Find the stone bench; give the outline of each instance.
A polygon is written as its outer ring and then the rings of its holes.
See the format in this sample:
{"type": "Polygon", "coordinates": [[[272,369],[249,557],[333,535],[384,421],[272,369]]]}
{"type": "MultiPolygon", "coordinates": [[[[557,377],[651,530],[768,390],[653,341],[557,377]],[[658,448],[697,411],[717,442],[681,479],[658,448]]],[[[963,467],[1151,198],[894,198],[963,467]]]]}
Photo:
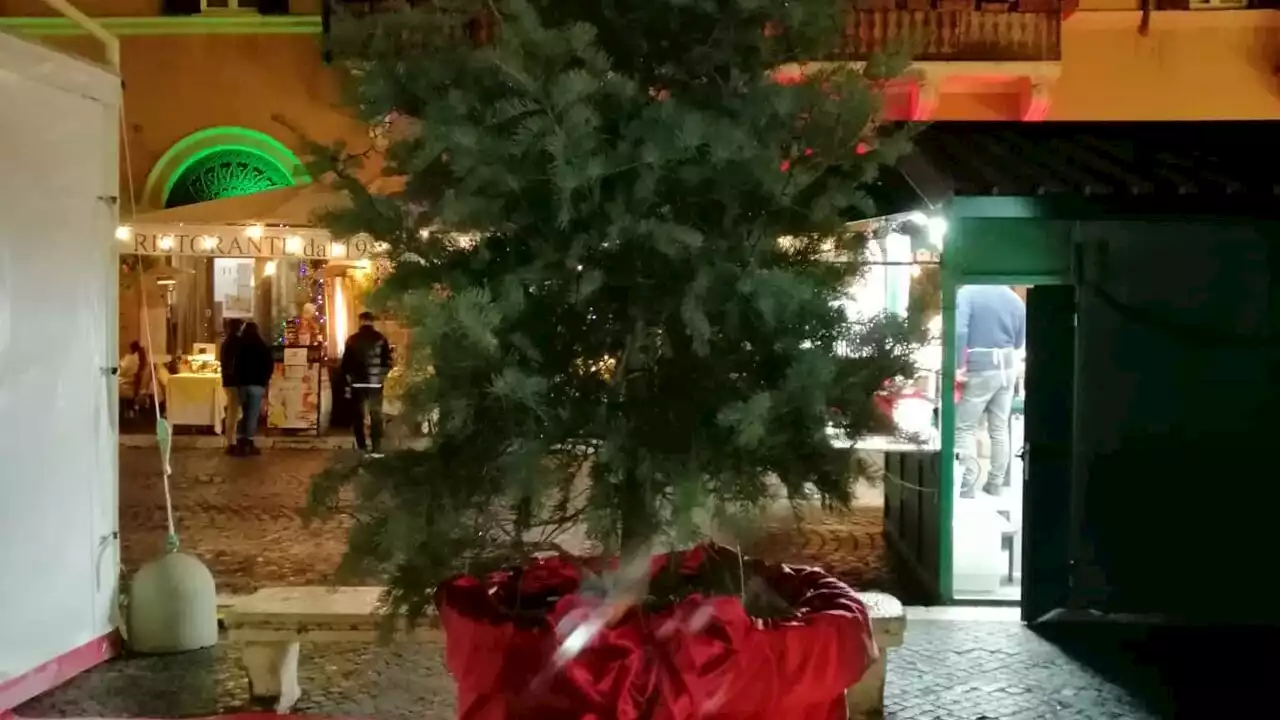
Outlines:
{"type": "Polygon", "coordinates": [[[877,720],[883,717],[888,650],[900,646],[903,642],[906,629],[906,614],[902,603],[892,595],[876,592],[858,592],[858,596],[867,607],[872,621],[873,634],[880,652],[879,658],[866,672],[861,680],[846,692],[846,699],[850,720],[877,720]]]}
{"type": "MultiPolygon", "coordinates": [[[[376,640],[382,620],[378,613],[379,587],[338,588],[318,587],[265,588],[236,601],[225,610],[224,617],[228,640],[242,647],[242,662],[248,676],[252,696],[259,699],[274,698],[278,713],[288,713],[302,695],[298,680],[298,662],[301,643],[372,642],[376,640]]],[[[855,720],[879,718],[883,715],[887,649],[901,645],[905,630],[905,612],[897,598],[881,593],[858,593],[871,613],[875,638],[881,651],[878,660],[846,695],[850,717],[855,720]]],[[[413,633],[417,638],[440,638],[442,632],[436,624],[425,620],[413,633]]]]}

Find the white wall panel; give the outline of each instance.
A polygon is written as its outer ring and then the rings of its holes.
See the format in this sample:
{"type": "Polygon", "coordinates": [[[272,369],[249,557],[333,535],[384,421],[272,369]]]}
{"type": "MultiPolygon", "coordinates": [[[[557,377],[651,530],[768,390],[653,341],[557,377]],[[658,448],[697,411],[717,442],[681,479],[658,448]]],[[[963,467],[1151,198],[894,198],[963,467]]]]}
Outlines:
{"type": "Polygon", "coordinates": [[[37,45],[0,34],[0,682],[20,675],[110,631],[112,604],[117,584],[117,459],[115,382],[107,370],[116,364],[117,287],[113,233],[116,221],[119,80],[107,71],[37,45]]]}

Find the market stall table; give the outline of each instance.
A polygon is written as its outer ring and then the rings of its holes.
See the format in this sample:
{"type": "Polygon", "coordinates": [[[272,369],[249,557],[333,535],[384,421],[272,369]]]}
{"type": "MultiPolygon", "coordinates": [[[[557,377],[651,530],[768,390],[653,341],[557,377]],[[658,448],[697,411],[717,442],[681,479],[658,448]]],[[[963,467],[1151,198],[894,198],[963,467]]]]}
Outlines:
{"type": "Polygon", "coordinates": [[[169,378],[167,390],[166,417],[171,426],[211,427],[217,433],[221,435],[225,413],[225,399],[219,374],[202,374],[184,373],[173,375],[169,378]]]}

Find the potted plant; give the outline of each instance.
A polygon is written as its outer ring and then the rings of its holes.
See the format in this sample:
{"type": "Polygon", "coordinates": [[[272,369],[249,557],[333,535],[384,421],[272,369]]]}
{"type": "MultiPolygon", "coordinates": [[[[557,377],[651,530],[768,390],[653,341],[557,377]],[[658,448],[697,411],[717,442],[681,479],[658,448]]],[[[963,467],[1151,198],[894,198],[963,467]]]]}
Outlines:
{"type": "Polygon", "coordinates": [[[839,51],[845,4],[836,0],[581,2],[574,0],[454,0],[419,10],[336,20],[329,45],[362,118],[397,118],[384,134],[383,174],[403,177],[403,190],[391,196],[370,196],[342,148],[317,163],[351,193],[351,207],[324,218],[337,237],[367,234],[384,245],[395,266],[375,293],[413,335],[402,400],[408,411],[435,420],[430,445],[331,468],[313,484],[313,507],[354,516],[344,572],[386,579],[388,612],[415,619],[438,606],[463,718],[590,717],[597,711],[628,718],[744,717],[828,717],[873,656],[865,610],[847,587],[819,571],[762,565],[720,545],[698,544],[708,523],[750,517],[778,484],[792,497],[849,503],[847,468],[831,450],[830,430],[857,438],[882,419],[873,399],[890,378],[910,375],[910,329],[893,316],[852,322],[835,303],[859,265],[864,239],[847,224],[872,212],[864,190],[907,146],[909,130],[877,124],[880,91],[900,67],[888,61],[826,67],[795,77],[795,64],[839,51]],[[556,537],[581,530],[594,542],[594,560],[560,553],[556,537]],[[789,82],[773,81],[784,65],[789,82]]]}

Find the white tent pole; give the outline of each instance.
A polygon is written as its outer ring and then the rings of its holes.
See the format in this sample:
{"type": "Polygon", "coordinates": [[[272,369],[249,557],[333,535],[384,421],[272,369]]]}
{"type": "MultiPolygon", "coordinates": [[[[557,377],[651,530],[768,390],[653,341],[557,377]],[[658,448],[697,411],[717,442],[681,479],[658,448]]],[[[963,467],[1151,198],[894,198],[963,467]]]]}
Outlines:
{"type": "Polygon", "coordinates": [[[119,39],[106,30],[102,25],[73,6],[66,0],[43,0],[46,4],[77,24],[104,44],[108,63],[118,76],[121,71],[121,56],[119,39]]]}

